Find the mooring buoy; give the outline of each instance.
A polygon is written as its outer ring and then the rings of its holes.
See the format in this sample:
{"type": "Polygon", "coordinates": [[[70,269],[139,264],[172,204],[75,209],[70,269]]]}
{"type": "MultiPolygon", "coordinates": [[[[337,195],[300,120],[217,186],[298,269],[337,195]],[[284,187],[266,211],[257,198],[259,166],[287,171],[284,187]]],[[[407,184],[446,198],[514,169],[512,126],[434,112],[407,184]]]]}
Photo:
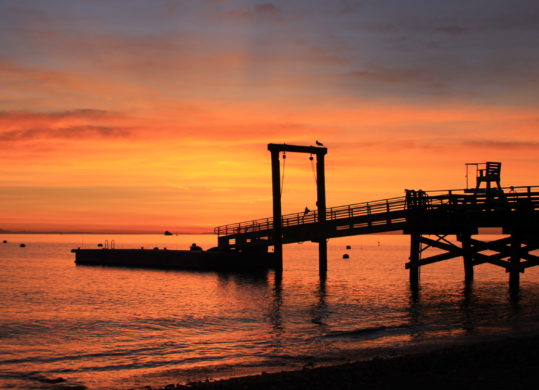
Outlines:
{"type": "Polygon", "coordinates": [[[345,259],[349,259],[349,255],[347,254],[343,254],[342,258],[345,259]]]}

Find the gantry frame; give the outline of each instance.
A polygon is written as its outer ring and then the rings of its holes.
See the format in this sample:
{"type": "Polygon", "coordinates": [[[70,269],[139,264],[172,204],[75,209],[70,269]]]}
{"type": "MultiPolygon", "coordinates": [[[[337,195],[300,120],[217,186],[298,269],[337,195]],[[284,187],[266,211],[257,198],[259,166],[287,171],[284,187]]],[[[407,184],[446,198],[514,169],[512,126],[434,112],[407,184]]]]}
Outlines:
{"type": "MultiPolygon", "coordinates": [[[[324,158],[327,153],[327,148],[323,147],[303,146],[283,144],[276,144],[270,143],[267,148],[271,153],[272,181],[273,213],[273,238],[274,252],[278,260],[278,270],[282,270],[282,258],[283,254],[282,249],[283,244],[282,235],[282,213],[281,190],[280,153],[285,152],[304,153],[312,155],[316,155],[316,172],[317,194],[318,223],[320,226],[320,232],[324,231],[326,219],[325,173],[325,167],[324,158]]],[[[327,238],[322,234],[318,237],[314,237],[313,241],[318,242],[319,246],[319,273],[324,275],[327,271],[327,238]]]]}

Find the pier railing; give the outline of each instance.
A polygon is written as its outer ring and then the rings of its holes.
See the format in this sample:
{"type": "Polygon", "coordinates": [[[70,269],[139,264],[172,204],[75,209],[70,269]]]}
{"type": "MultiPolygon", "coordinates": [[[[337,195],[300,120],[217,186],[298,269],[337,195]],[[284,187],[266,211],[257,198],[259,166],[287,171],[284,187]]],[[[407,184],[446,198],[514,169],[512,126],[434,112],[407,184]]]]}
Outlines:
{"type": "MultiPolygon", "coordinates": [[[[483,190],[467,189],[423,191],[413,191],[415,197],[407,196],[397,197],[328,208],[326,212],[326,223],[344,224],[359,220],[368,221],[369,225],[376,225],[379,232],[381,226],[386,225],[389,230],[394,230],[397,222],[405,222],[404,212],[412,208],[420,207],[426,210],[461,208],[465,206],[467,210],[482,211],[491,211],[496,208],[502,208],[506,210],[516,210],[525,202],[527,207],[539,211],[539,186],[517,186],[515,187],[505,187],[501,190],[492,189],[488,192],[483,190]]],[[[273,218],[263,218],[219,226],[214,229],[214,233],[220,236],[231,236],[252,233],[269,233],[273,228],[273,218]]],[[[318,210],[288,214],[282,216],[282,225],[283,229],[310,225],[318,223],[318,210]]]]}
{"type": "MultiPolygon", "coordinates": [[[[328,222],[349,219],[357,217],[385,214],[398,211],[404,211],[406,206],[406,197],[396,197],[376,201],[357,203],[348,205],[332,207],[326,209],[326,221],[328,222]]],[[[236,234],[267,231],[273,229],[273,218],[264,218],[219,226],[214,229],[214,233],[220,236],[227,236],[236,234]]],[[[282,224],[283,228],[318,223],[318,210],[313,211],[288,214],[282,216],[282,224]]]]}
{"type": "Polygon", "coordinates": [[[421,207],[427,210],[434,210],[453,206],[458,207],[465,206],[467,210],[474,211],[490,211],[497,210],[514,211],[525,205],[529,208],[535,210],[539,210],[539,186],[512,186],[499,189],[492,189],[489,191],[472,189],[456,190],[416,191],[414,197],[407,196],[407,209],[415,207],[421,207]]]}

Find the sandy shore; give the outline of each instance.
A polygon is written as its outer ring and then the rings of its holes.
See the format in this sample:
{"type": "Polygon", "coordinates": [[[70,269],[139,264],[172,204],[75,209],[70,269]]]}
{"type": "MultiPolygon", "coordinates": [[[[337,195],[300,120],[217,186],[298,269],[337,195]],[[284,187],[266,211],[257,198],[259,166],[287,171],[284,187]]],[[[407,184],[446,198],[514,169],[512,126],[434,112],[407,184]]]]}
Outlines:
{"type": "Polygon", "coordinates": [[[209,382],[193,383],[186,385],[169,385],[163,389],[357,389],[399,389],[404,387],[460,390],[465,389],[539,389],[539,335],[530,337],[514,338],[463,345],[455,345],[429,351],[418,352],[391,358],[380,358],[335,366],[259,375],[209,382]]]}

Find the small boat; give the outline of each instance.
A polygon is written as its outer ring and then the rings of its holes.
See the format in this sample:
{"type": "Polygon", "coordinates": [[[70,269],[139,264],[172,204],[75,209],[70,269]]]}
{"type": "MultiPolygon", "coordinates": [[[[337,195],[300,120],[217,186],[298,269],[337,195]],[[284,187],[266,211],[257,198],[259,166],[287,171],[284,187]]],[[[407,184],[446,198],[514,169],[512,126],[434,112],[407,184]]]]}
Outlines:
{"type": "Polygon", "coordinates": [[[93,265],[172,269],[189,270],[224,271],[252,271],[269,269],[277,267],[277,258],[274,253],[263,251],[247,251],[243,252],[231,250],[221,250],[216,247],[205,251],[201,250],[171,250],[155,248],[151,249],[117,249],[113,248],[91,249],[83,249],[77,248],[70,251],[75,254],[75,264],[80,265],[93,265]]]}

